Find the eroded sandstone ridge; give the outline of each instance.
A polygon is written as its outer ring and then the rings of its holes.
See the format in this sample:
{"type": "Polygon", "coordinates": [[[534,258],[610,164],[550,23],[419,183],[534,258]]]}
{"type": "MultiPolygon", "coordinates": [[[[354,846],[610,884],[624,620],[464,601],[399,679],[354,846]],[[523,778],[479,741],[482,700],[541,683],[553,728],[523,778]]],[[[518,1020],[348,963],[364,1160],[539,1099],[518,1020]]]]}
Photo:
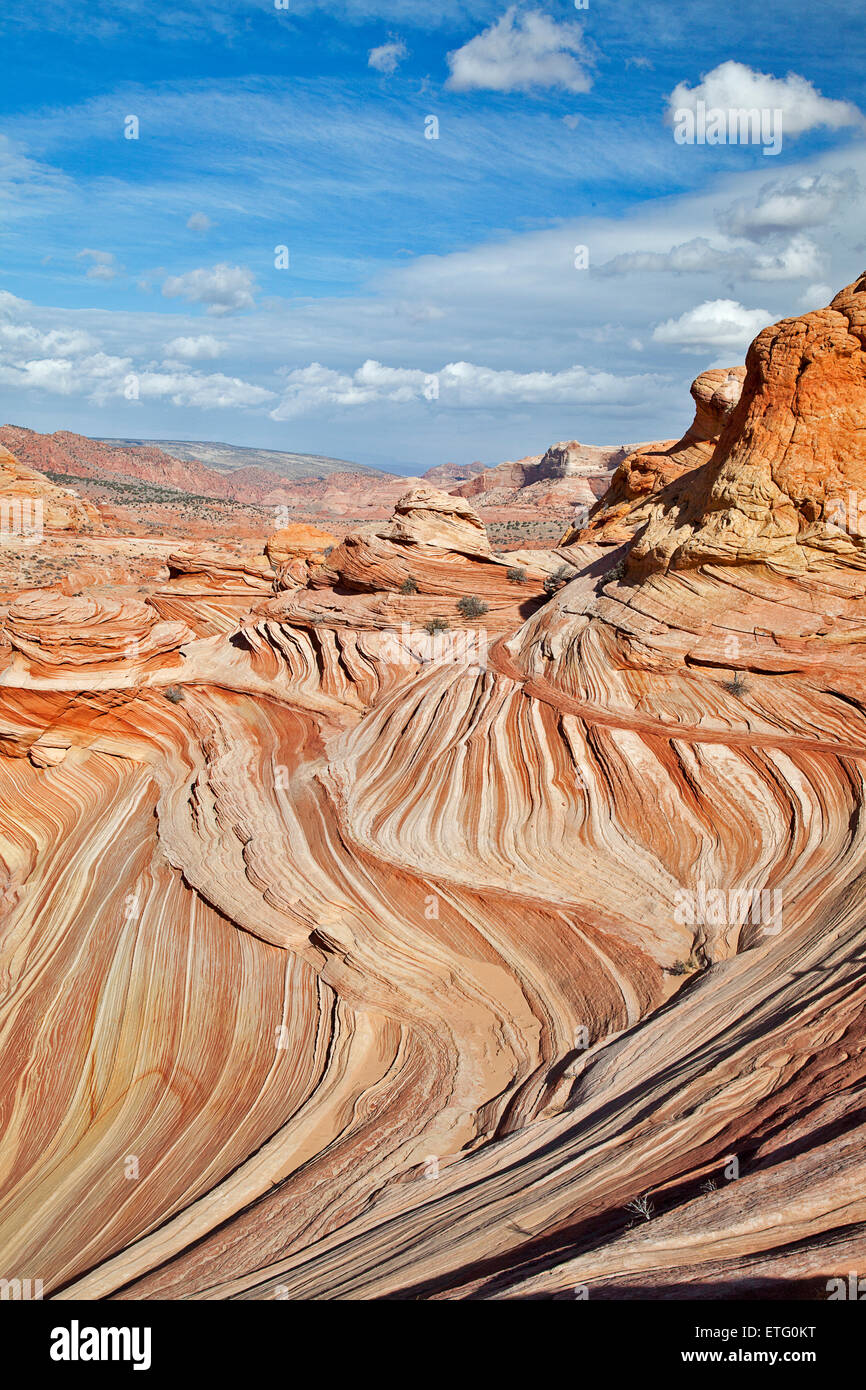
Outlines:
{"type": "Polygon", "coordinates": [[[401,1298],[762,1297],[784,1290],[822,1297],[827,1280],[864,1264],[865,897],[866,605],[859,503],[866,488],[866,277],[841,292],[827,310],[786,320],[758,335],[743,371],[704,373],[695,384],[696,420],[683,439],[627,459],[586,530],[555,551],[495,554],[471,501],[422,485],[398,500],[393,518],[301,555],[276,537],[268,566],[185,549],[150,590],[23,596],[8,611],[0,654],[0,951],[0,1246],[4,1271],[42,1280],[51,1298],[401,1298]]]}

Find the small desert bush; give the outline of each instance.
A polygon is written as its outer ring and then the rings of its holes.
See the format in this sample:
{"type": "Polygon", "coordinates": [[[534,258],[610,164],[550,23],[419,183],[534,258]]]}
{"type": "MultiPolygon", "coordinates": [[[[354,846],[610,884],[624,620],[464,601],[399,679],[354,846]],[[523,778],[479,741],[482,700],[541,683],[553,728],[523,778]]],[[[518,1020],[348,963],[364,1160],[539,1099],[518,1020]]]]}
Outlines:
{"type": "Polygon", "coordinates": [[[653,1204],[648,1195],[643,1195],[631,1201],[626,1204],[626,1210],[641,1218],[647,1222],[651,1219],[654,1211],[653,1204]]]}
{"type": "Polygon", "coordinates": [[[166,698],[171,702],[176,704],[182,702],[185,697],[184,691],[180,686],[167,686],[164,692],[166,698]]]}
{"type": "Polygon", "coordinates": [[[701,969],[701,963],[696,957],[693,952],[686,961],[680,960],[676,960],[670,968],[668,973],[679,976],[695,972],[701,969]]]}
{"type": "Polygon", "coordinates": [[[404,581],[400,587],[400,593],[408,595],[418,593],[418,585],[413,576],[408,576],[404,581]]]}
{"type": "Polygon", "coordinates": [[[456,606],[464,618],[469,619],[480,617],[488,611],[488,605],[474,595],[465,595],[459,599],[456,606]]]}
{"type": "Polygon", "coordinates": [[[741,673],[737,672],[731,681],[723,682],[723,688],[738,698],[743,696],[748,690],[748,685],[741,673]]]}
{"type": "Polygon", "coordinates": [[[544,581],[543,588],[548,595],[552,595],[555,593],[574,577],[577,571],[564,564],[555,572],[547,577],[544,581]]]}
{"type": "Polygon", "coordinates": [[[444,618],[436,617],[425,623],[425,630],[429,635],[434,635],[438,632],[446,631],[450,629],[450,624],[444,618]]]}
{"type": "Polygon", "coordinates": [[[507,579],[511,582],[523,585],[526,581],[526,571],[521,567],[509,567],[506,572],[507,579]]]}

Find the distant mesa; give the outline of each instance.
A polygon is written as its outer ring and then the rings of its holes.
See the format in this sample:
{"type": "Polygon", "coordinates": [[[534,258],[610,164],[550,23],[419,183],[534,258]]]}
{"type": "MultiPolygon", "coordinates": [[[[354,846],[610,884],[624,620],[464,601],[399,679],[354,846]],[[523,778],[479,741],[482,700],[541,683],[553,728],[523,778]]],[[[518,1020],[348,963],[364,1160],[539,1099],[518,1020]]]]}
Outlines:
{"type": "Polygon", "coordinates": [[[310,478],[324,478],[333,473],[361,473],[376,477],[389,476],[386,472],[350,461],[317,455],[226,444],[220,442],[141,439],[95,438],[93,442],[124,448],[144,448],[155,449],[176,459],[202,462],[219,474],[229,474],[242,469],[256,468],[293,481],[310,478]]]}

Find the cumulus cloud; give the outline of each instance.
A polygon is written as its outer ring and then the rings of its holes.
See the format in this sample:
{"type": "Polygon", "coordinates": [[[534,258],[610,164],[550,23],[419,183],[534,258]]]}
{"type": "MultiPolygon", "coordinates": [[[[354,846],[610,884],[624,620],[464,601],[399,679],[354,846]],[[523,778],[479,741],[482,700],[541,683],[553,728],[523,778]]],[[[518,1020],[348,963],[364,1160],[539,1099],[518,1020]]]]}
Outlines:
{"type": "Polygon", "coordinates": [[[709,270],[719,272],[726,253],[713,246],[707,238],[699,237],[675,246],[666,251],[642,251],[621,253],[598,267],[598,273],[604,275],[623,275],[638,272],[667,272],[690,273],[709,270]]]}
{"type": "Polygon", "coordinates": [[[196,231],[205,232],[209,230],[214,224],[210,218],[205,214],[201,212],[195,212],[189,218],[186,224],[187,228],[196,231]]]}
{"type": "Polygon", "coordinates": [[[190,337],[177,337],[168,343],[165,350],[167,358],[179,358],[192,361],[197,360],[213,360],[221,356],[226,345],[211,335],[204,334],[190,337]]]}
{"type": "Polygon", "coordinates": [[[105,282],[110,282],[118,275],[119,271],[114,254],[96,249],[84,249],[78,253],[77,259],[87,258],[92,262],[86,272],[87,278],[105,282]]]}
{"type": "Polygon", "coordinates": [[[85,331],[76,329],[70,330],[53,329],[46,332],[39,329],[31,323],[19,321],[29,308],[26,302],[7,292],[0,292],[0,357],[7,352],[63,357],[91,352],[98,347],[98,341],[85,331]]]}
{"type": "Polygon", "coordinates": [[[859,192],[859,181],[853,168],[836,173],[830,172],[804,175],[793,179],[772,181],[762,186],[757,199],[738,199],[719,214],[719,223],[728,233],[756,240],[768,235],[797,231],[824,224],[830,220],[841,203],[853,200],[859,192]]]}
{"type": "Polygon", "coordinates": [[[622,275],[638,273],[666,273],[685,274],[704,273],[741,275],[749,279],[769,281],[814,278],[823,271],[823,262],[818,247],[810,238],[801,235],[760,250],[753,246],[722,248],[715,246],[706,237],[698,237],[664,251],[643,251],[622,253],[599,266],[598,273],[602,275],[622,275]]]}
{"type": "Polygon", "coordinates": [[[462,47],[448,54],[450,73],[446,86],[459,92],[478,89],[505,92],[557,87],[576,93],[589,91],[591,84],[585,65],[586,56],[581,26],[573,22],[557,23],[554,19],[540,11],[519,12],[516,6],[511,6],[501,18],[462,47]]]}
{"type": "MultiPolygon", "coordinates": [[[[95,337],[81,330],[53,329],[45,333],[29,320],[34,306],[6,292],[0,292],[0,384],[12,387],[16,392],[31,391],[66,397],[82,397],[101,407],[112,399],[139,400],[165,400],[178,407],[211,408],[249,408],[272,403],[277,393],[235,377],[195,371],[181,364],[178,369],[156,369],[149,363],[138,367],[133,356],[107,353],[95,337]]],[[[224,346],[208,334],[196,338],[176,339],[168,346],[179,355],[212,357],[224,346]]]]}
{"type": "Polygon", "coordinates": [[[825,98],[807,79],[793,72],[781,78],[756,71],[744,64],[732,60],[723,63],[705,75],[696,87],[690,89],[685,82],[678,84],[670,95],[668,116],[671,120],[677,110],[696,110],[698,101],[704,102],[707,108],[781,110],[784,136],[796,136],[819,127],[837,129],[864,124],[862,113],[850,102],[825,98]]]}
{"type": "Polygon", "coordinates": [[[211,268],[198,268],[178,276],[168,277],[163,284],[162,293],[166,298],[182,297],[190,302],[206,304],[209,315],[221,316],[254,307],[254,294],[257,289],[253,274],[248,268],[221,263],[211,268]]]}
{"type": "Polygon", "coordinates": [[[800,235],[793,238],[784,246],[778,250],[770,250],[759,253],[750,272],[750,278],[763,281],[786,280],[801,278],[814,278],[824,270],[822,257],[816,244],[808,237],[800,235]]]}
{"type": "Polygon", "coordinates": [[[0,362],[0,382],[12,386],[17,390],[34,390],[44,393],[66,396],[84,395],[97,404],[103,404],[109,397],[122,395],[125,380],[132,364],[132,358],[122,358],[99,352],[74,358],[60,356],[0,362]]]}
{"type": "Polygon", "coordinates": [[[664,344],[680,346],[689,351],[702,351],[709,347],[713,347],[744,351],[759,331],[774,321],[772,315],[762,309],[747,309],[737,301],[729,299],[718,299],[705,302],[675,318],[659,323],[652,332],[654,341],[664,344]]]}
{"type": "Polygon", "coordinates": [[[27,359],[11,363],[0,360],[0,383],[12,386],[17,390],[32,390],[63,396],[81,396],[100,406],[112,399],[143,400],[165,399],[175,406],[204,409],[221,408],[246,408],[263,405],[274,399],[275,392],[234,377],[185,371],[168,371],[136,370],[133,359],[98,353],[72,359],[60,357],[27,359]]]}
{"type": "Polygon", "coordinates": [[[492,369],[466,362],[449,363],[431,374],[417,369],[389,367],[370,359],[351,374],[332,370],[318,363],[287,372],[283,399],[270,415],[280,421],[318,409],[349,408],[384,402],[404,404],[424,399],[457,408],[487,408],[518,403],[531,404],[582,404],[623,402],[652,389],[659,378],[649,375],[619,377],[609,373],[576,365],[558,372],[518,372],[492,369]]]}
{"type": "Polygon", "coordinates": [[[408,51],[404,43],[400,40],[392,40],[369,51],[368,60],[368,66],[378,71],[389,75],[395,72],[400,62],[408,56],[408,51]]]}
{"type": "Polygon", "coordinates": [[[152,399],[167,398],[173,405],[204,409],[250,407],[264,404],[274,398],[274,392],[237,378],[223,375],[188,372],[156,372],[146,371],[136,376],[139,399],[152,399]]]}

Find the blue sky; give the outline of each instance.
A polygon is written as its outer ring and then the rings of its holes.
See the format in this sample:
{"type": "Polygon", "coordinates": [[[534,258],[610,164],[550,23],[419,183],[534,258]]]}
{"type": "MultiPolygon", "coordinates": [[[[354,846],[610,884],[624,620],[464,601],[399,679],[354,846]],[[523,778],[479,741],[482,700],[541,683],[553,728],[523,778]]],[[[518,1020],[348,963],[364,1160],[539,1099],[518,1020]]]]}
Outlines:
{"type": "Polygon", "coordinates": [[[38,429],[140,437],[210,439],[331,454],[408,472],[440,462],[520,458],[564,437],[611,444],[678,435],[689,421],[688,383],[706,366],[736,364],[763,323],[822,304],[866,266],[865,20],[856,0],[807,5],[602,2],[418,4],[418,0],[290,0],[286,10],[269,0],[117,0],[40,6],[9,0],[0,20],[5,66],[0,98],[0,417],[38,429]],[[764,105],[784,111],[781,153],[743,144],[677,144],[670,112],[701,99],[712,105],[764,105]],[[125,139],[128,116],[138,120],[138,139],[125,139]],[[288,267],[276,267],[278,246],[288,247],[288,267]]]}

